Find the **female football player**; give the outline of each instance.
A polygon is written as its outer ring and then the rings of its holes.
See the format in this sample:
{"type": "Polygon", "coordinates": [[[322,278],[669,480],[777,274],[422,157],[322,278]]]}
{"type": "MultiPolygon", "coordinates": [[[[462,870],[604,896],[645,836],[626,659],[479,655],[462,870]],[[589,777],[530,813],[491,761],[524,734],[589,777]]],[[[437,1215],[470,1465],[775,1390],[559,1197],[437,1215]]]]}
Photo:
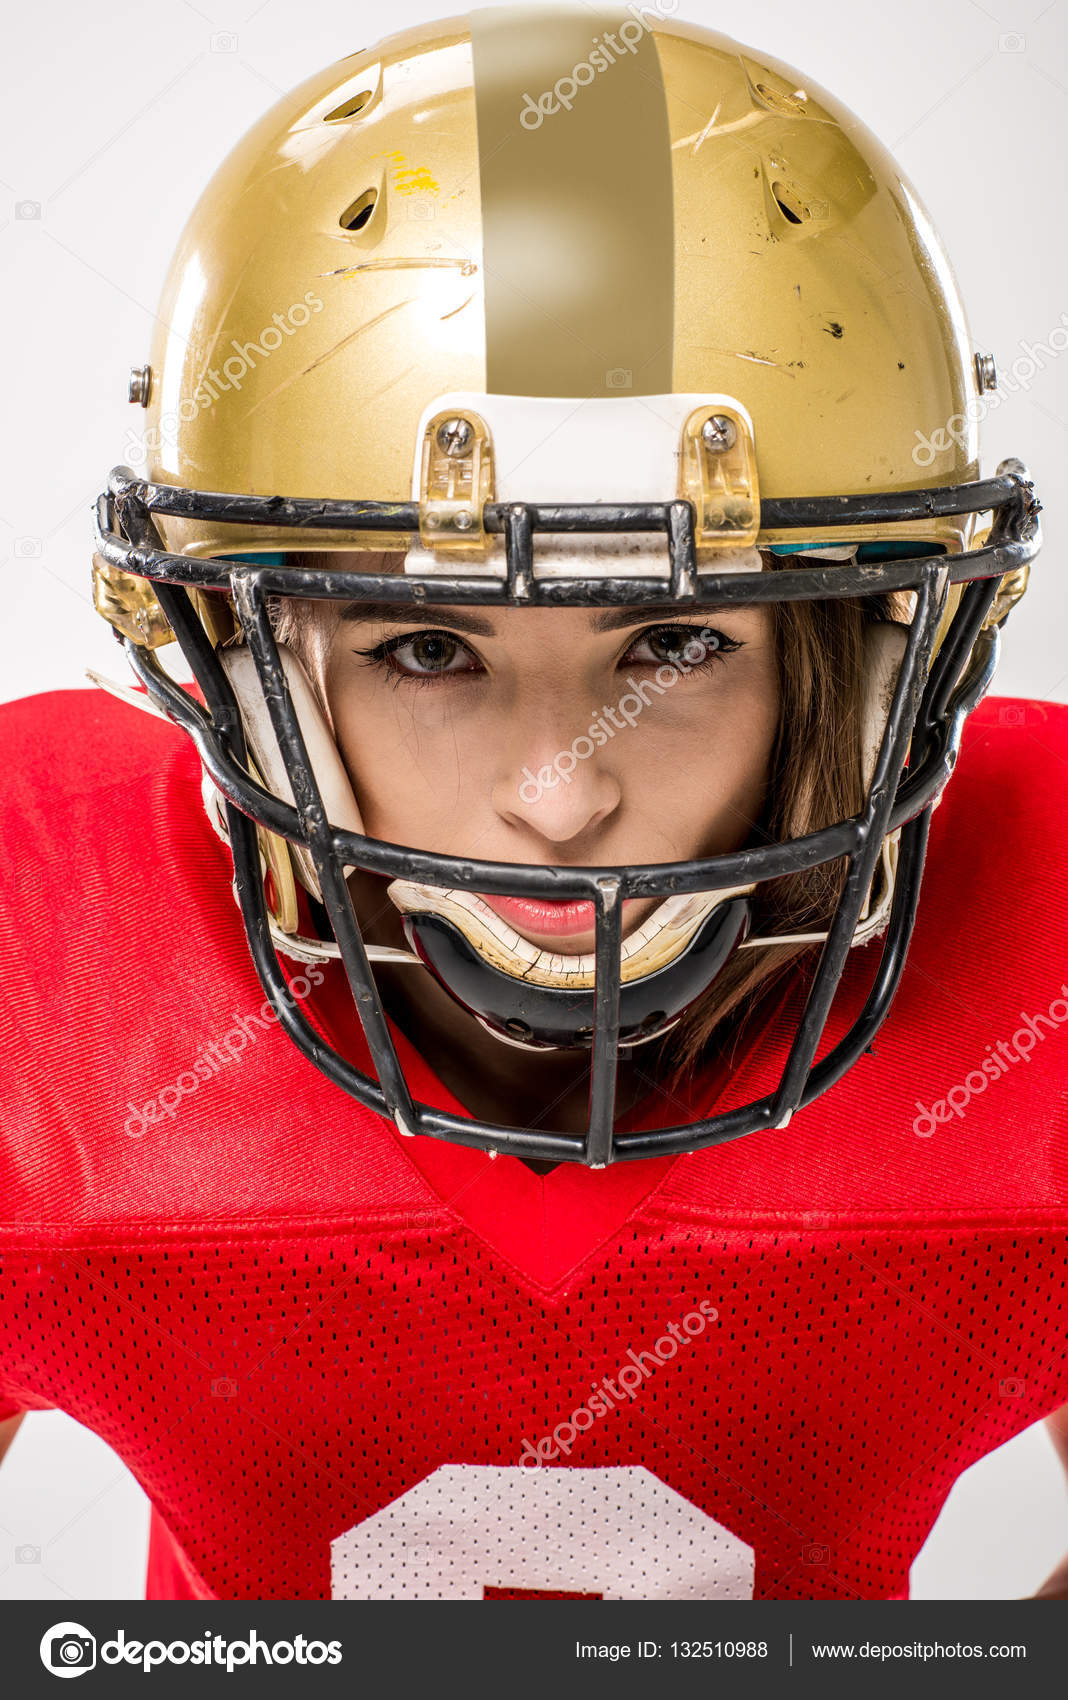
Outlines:
{"type": "Polygon", "coordinates": [[[225,161],[182,236],[132,401],[145,409],[145,465],[115,469],[98,509],[95,596],[136,673],[136,688],[34,711],[13,708],[7,860],[36,899],[8,940],[21,1059],[3,1085],[0,1415],[58,1405],[108,1439],[151,1497],[150,1598],[908,1598],[909,1568],[961,1471],[1068,1400],[1058,1300],[1066,1265],[1063,709],[983,699],[1038,544],[1038,502],[1020,462],[980,477],[976,421],[996,369],[973,345],[947,258],[914,189],[851,112],[790,68],[698,27],[627,11],[506,6],[408,32],[332,66],[276,106],[225,161]]]}

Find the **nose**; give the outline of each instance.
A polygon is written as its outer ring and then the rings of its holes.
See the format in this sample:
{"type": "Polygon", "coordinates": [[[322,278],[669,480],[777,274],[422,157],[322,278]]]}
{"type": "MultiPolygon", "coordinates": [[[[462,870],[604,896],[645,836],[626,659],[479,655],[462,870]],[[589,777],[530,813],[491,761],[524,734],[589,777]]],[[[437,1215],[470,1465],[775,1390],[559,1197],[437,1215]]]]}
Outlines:
{"type": "Polygon", "coordinates": [[[581,734],[568,745],[555,744],[548,750],[544,739],[538,740],[538,748],[525,751],[527,759],[509,765],[494,784],[492,802],[497,814],[511,825],[558,848],[579,843],[619,808],[623,792],[619,782],[591,737],[581,734]]]}

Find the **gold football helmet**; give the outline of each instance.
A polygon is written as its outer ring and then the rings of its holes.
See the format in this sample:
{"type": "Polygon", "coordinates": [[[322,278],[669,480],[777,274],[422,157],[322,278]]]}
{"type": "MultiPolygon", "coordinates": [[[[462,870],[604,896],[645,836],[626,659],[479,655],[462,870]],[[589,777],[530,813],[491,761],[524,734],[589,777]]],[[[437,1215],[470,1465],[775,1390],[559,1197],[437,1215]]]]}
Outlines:
{"type": "Polygon", "coordinates": [[[205,765],[209,811],[230,843],[252,957],[289,1035],[332,1080],[401,1128],[525,1156],[594,1164],[697,1147],[783,1121],[840,1077],[886,1018],[912,930],[929,815],[950,775],[964,720],[990,683],[1002,623],[1038,549],[1037,502],[1019,462],[980,479],[976,423],[994,363],[974,350],[947,257],[917,194],[870,131],[808,78],[721,35],[638,8],[529,6],[490,9],[399,34],[316,75],[267,113],[220,168],[185,229],[169,272],[149,359],[132,374],[130,398],[144,409],[144,467],[116,469],[99,504],[96,597],[154,702],[194,738],[205,765]],[[313,685],[276,633],[273,610],[291,596],[499,606],[787,601],[903,597],[912,618],[871,628],[864,732],[865,804],[858,814],[794,839],[691,862],[583,869],[490,863],[399,849],[369,838],[313,685]],[[510,1044],[590,1050],[590,1119],[583,1135],[466,1121],[414,1101],[398,1060],[370,962],[405,954],[366,945],[346,883],[353,867],[387,877],[415,959],[485,1026],[510,1044]],[[759,1101],[683,1127],[617,1135],[612,1107],[619,1052],[668,1033],[734,955],[775,942],[821,947],[814,979],[778,1089],[759,1101]],[[288,997],[279,954],[342,957],[367,1039],[373,1075],[330,1049],[288,997]],[[541,959],[478,898],[481,893],[592,900],[597,948],[586,957],[541,959]],[[825,928],[790,939],[753,930],[761,888],[798,870],[842,861],[846,876],[825,928]],[[850,946],[880,936],[883,954],[868,1002],[844,1039],[816,1065],[817,1048],[850,946]],[[177,639],[193,669],[203,703],[169,677],[156,651],[177,639]],[[624,897],[660,900],[639,936],[621,937],[624,897]]]}

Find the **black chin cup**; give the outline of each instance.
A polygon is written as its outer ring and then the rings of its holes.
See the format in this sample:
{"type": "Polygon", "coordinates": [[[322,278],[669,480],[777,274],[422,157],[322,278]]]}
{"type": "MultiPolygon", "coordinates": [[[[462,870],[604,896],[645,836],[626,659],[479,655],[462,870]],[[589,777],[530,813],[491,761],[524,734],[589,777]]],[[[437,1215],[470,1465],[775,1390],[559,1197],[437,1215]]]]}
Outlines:
{"type": "MultiPolygon", "coordinates": [[[[429,912],[404,915],[404,929],[412,949],[455,1001],[501,1038],[537,1049],[591,1048],[595,992],[542,986],[513,976],[488,964],[453,922],[429,912]]],[[[624,1047],[654,1039],[666,1032],[709,985],[750,929],[750,899],[740,895],[715,906],[680,955],[658,971],[621,985],[619,1046],[624,1047]]]]}

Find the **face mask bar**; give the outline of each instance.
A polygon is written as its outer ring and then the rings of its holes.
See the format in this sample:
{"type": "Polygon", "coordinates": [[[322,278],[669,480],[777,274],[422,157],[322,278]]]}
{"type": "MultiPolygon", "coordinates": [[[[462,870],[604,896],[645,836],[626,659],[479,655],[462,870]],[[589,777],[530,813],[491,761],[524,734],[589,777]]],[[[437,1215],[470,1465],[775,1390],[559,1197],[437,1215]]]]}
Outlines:
{"type": "Polygon", "coordinates": [[[988,687],[997,660],[998,632],[991,619],[1003,575],[1023,570],[1038,550],[1037,510],[1030,484],[1015,472],[965,486],[893,494],[763,501],[761,529],[888,523],[993,509],[995,521],[986,547],[958,555],[758,573],[697,571],[690,503],[485,507],[485,527],[506,536],[506,575],[378,575],[241,564],[171,555],[161,549],[153,516],[165,514],[270,527],[412,533],[418,528],[418,505],[237,497],[145,484],[118,468],[98,508],[98,552],[111,567],[148,577],[204,695],[206,708],[168,677],[150,650],[126,638],[127,656],[154,699],[189,733],[226,804],[238,895],[257,973],[291,1040],[329,1079],[400,1129],[517,1156],[601,1167],[609,1162],[698,1149],[787,1121],[853,1066],[886,1016],[903,968],[915,913],[931,809],[952,770],[965,720],[988,687]],[[579,869],[481,862],[414,850],[332,828],[322,805],[267,614],[268,596],[409,600],[416,605],[634,605],[671,599],[693,606],[865,595],[914,589],[917,603],[871,783],[859,814],[800,838],[691,862],[579,869]],[[594,1012],[588,1126],[582,1134],[515,1128],[456,1117],[412,1101],[375,985],[343,871],[351,865],[385,876],[491,894],[591,901],[596,919],[594,1012]],[[618,1044],[622,901],[761,883],[845,857],[845,881],[778,1086],[764,1098],[691,1124],[616,1135],[613,1126],[618,1044]],[[290,996],[270,933],[254,822],[309,850],[378,1079],[369,1078],[325,1042],[290,996]],[[185,588],[228,590],[263,690],[295,799],[292,807],[251,780],[239,707],[185,588]],[[847,1035],[817,1064],[815,1057],[885,836],[902,827],[895,896],[872,989],[847,1035]],[[537,532],[660,532],[667,537],[671,577],[538,579],[533,567],[533,535],[537,532]],[[933,667],[930,658],[949,583],[967,585],[933,667]]]}

